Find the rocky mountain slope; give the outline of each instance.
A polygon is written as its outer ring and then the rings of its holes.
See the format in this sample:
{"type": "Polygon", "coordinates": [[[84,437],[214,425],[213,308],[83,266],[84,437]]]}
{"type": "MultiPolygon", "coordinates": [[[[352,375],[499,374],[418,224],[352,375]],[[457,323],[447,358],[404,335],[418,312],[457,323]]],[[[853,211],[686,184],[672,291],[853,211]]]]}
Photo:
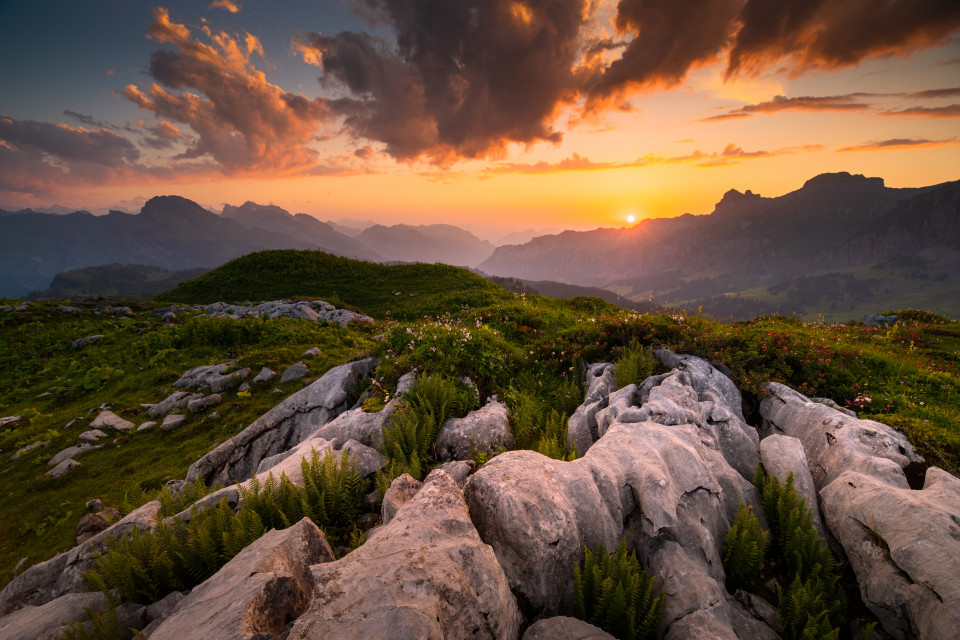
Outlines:
{"type": "Polygon", "coordinates": [[[662,304],[746,290],[804,276],[881,266],[908,257],[920,262],[931,278],[942,276],[956,287],[960,277],[954,267],[960,255],[960,181],[917,189],[896,189],[885,187],[882,179],[840,173],[820,175],[807,181],[800,190],[770,199],[751,192],[728,191],[710,215],[645,220],[629,229],[601,229],[585,232],[570,232],[536,238],[523,245],[500,247],[478,267],[491,274],[534,280],[551,280],[609,288],[634,299],[645,299],[653,293],[662,304]]]}
{"type": "Polygon", "coordinates": [[[438,224],[412,226],[400,224],[391,226],[374,225],[365,229],[355,237],[357,241],[372,249],[389,261],[410,262],[441,262],[447,264],[461,266],[474,266],[489,257],[495,248],[490,242],[481,240],[469,232],[452,225],[438,224]]]}
{"type": "MultiPolygon", "coordinates": [[[[507,451],[479,466],[462,456],[499,438],[507,418],[496,399],[462,420],[446,420],[436,438],[452,443],[422,483],[404,475],[396,479],[383,497],[382,524],[366,532],[367,542],[338,558],[323,533],[308,518],[259,538],[189,593],[173,593],[154,605],[123,604],[122,618],[152,638],[521,638],[611,638],[597,628],[566,618],[574,604],[574,568],[586,548],[615,547],[622,538],[649,566],[665,596],[657,638],[774,639],[782,637],[773,605],[751,593],[727,590],[722,554],[725,536],[740,505],[747,504],[764,521],[763,503],[750,479],[758,463],[785,482],[791,474],[817,514],[823,534],[851,564],[863,602],[880,624],[877,637],[951,639],[960,621],[960,524],[960,479],[932,466],[921,479],[906,475],[920,460],[904,435],[880,423],[856,418],[774,382],[759,408],[760,428],[746,424],[740,391],[726,375],[702,359],[661,350],[656,354],[669,371],[619,389],[614,385],[615,363],[590,365],[582,403],[570,421],[568,435],[582,457],[567,463],[530,451],[507,451]]],[[[352,387],[378,364],[370,358],[335,367],[193,464],[186,479],[221,480],[229,486],[200,500],[204,509],[224,500],[237,509],[246,495],[233,483],[283,473],[295,484],[305,484],[301,460],[350,452],[367,475],[386,464],[376,447],[398,401],[372,414],[347,401],[352,387]]],[[[82,593],[80,573],[90,568],[109,535],[156,527],[159,504],[153,501],[71,551],[25,570],[0,592],[0,630],[5,638],[44,638],[79,615],[79,606],[102,606],[103,595],[82,593]]],[[[204,379],[221,380],[215,372],[196,371],[183,374],[202,393],[215,391],[204,379]]],[[[398,385],[398,396],[410,386],[413,373],[398,385]]],[[[190,519],[195,512],[188,509],[170,518],[190,519]]]]}

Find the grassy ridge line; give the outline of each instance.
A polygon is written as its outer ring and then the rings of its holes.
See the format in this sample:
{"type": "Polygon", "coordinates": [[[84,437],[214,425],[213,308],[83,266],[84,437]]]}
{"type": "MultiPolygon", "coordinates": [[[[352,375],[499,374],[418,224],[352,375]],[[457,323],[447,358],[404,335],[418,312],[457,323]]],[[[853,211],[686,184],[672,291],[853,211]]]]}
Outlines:
{"type": "Polygon", "coordinates": [[[437,315],[467,305],[475,307],[489,304],[508,295],[502,288],[464,269],[441,264],[421,264],[385,265],[335,256],[318,251],[272,250],[247,255],[229,262],[197,278],[159,295],[158,300],[189,304],[205,304],[217,301],[236,302],[302,297],[322,298],[337,306],[354,307],[378,319],[389,315],[394,318],[417,317],[426,314],[437,315]]]}

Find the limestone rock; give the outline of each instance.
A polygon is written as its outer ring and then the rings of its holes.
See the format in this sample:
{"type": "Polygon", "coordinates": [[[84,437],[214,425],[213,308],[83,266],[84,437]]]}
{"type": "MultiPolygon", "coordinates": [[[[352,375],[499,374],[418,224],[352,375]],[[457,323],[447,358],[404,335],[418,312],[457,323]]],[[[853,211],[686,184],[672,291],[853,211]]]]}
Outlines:
{"type": "Polygon", "coordinates": [[[50,444],[50,440],[44,441],[36,441],[17,450],[11,457],[12,460],[16,460],[25,454],[38,448],[45,447],[50,444]]]}
{"type": "Polygon", "coordinates": [[[185,422],[186,416],[181,414],[167,414],[164,418],[159,429],[166,431],[173,430],[180,427],[185,422]]]}
{"type": "Polygon", "coordinates": [[[90,428],[110,427],[119,431],[126,431],[134,428],[135,424],[120,417],[111,411],[104,409],[100,413],[90,424],[90,428]]]}
{"type": "Polygon", "coordinates": [[[384,495],[382,507],[382,523],[385,525],[389,523],[403,505],[413,498],[422,487],[423,484],[408,474],[404,473],[394,480],[384,495]]]}
{"type": "Polygon", "coordinates": [[[222,396],[216,392],[207,396],[195,399],[189,402],[187,406],[188,410],[192,413],[199,413],[207,409],[220,404],[222,401],[222,396]]]}
{"type": "Polygon", "coordinates": [[[80,439],[86,442],[95,442],[100,439],[107,437],[107,434],[102,431],[98,429],[94,429],[83,432],[79,436],[80,439]]]}
{"type": "Polygon", "coordinates": [[[780,433],[800,439],[803,446],[815,485],[820,490],[831,483],[843,472],[854,471],[878,478],[893,485],[908,489],[908,484],[903,470],[913,463],[922,461],[906,437],[901,433],[884,424],[850,417],[825,405],[813,402],[801,394],[779,383],[768,383],[765,387],[770,394],[761,401],[760,410],[766,432],[780,433]]]}
{"type": "Polygon", "coordinates": [[[517,638],[522,618],[502,570],[489,546],[483,544],[472,523],[460,489],[446,471],[434,471],[427,478],[421,491],[400,510],[389,524],[381,528],[362,546],[337,561],[311,567],[316,587],[309,608],[293,624],[288,637],[301,639],[340,638],[373,638],[392,639],[409,638],[457,640],[469,638],[517,638]]]}
{"type": "Polygon", "coordinates": [[[182,408],[192,399],[203,396],[183,391],[178,391],[173,393],[157,404],[150,405],[147,410],[148,417],[158,419],[163,417],[173,410],[182,408]]]}
{"type": "Polygon", "coordinates": [[[587,405],[598,401],[616,390],[616,384],[614,379],[615,367],[612,363],[597,363],[588,366],[585,379],[585,398],[582,404],[587,405]]]}
{"type": "Polygon", "coordinates": [[[59,452],[49,459],[47,463],[50,466],[57,466],[69,459],[73,458],[77,455],[83,452],[94,449],[95,447],[89,443],[83,443],[65,449],[59,452]]]}
{"type": "Polygon", "coordinates": [[[446,461],[468,459],[479,453],[492,456],[501,451],[514,446],[514,438],[509,422],[509,414],[505,405],[493,400],[480,409],[471,412],[463,418],[451,418],[444,422],[437,435],[434,445],[438,460],[446,461]]]}
{"type": "Polygon", "coordinates": [[[72,348],[77,349],[99,341],[104,337],[101,333],[98,335],[93,335],[78,339],[72,342],[72,348]]]}
{"type": "Polygon", "coordinates": [[[914,491],[856,471],[843,472],[821,492],[825,518],[831,530],[842,545],[857,577],[864,602],[878,618],[886,632],[897,639],[945,640],[956,638],[960,623],[960,481],[943,470],[933,467],[928,469],[923,490],[914,491]]]}
{"type": "Polygon", "coordinates": [[[312,347],[304,352],[301,357],[321,357],[322,353],[319,347],[312,347]]]}
{"type": "Polygon", "coordinates": [[[458,461],[452,461],[444,463],[436,467],[450,473],[461,489],[464,488],[466,481],[471,473],[473,473],[477,467],[476,461],[470,460],[460,460],[458,461]]]}
{"type": "Polygon", "coordinates": [[[281,377],[280,382],[281,384],[300,379],[306,376],[309,371],[309,367],[303,362],[299,362],[285,369],[281,377]]]}
{"type": "Polygon", "coordinates": [[[392,399],[380,412],[367,413],[361,408],[352,409],[341,414],[316,431],[316,436],[332,440],[339,446],[351,439],[373,447],[379,446],[382,441],[382,430],[388,424],[394,413],[397,401],[392,399]]]}
{"type": "Polygon", "coordinates": [[[760,441],[761,460],[765,471],[769,474],[777,477],[780,482],[785,484],[790,474],[794,476],[794,486],[799,496],[806,499],[806,506],[811,509],[814,523],[822,537],[826,537],[826,531],[821,520],[819,499],[817,493],[802,444],[798,439],[787,436],[774,434],[760,441]]]}
{"type": "Polygon", "coordinates": [[[98,609],[106,606],[108,598],[102,593],[74,593],[63,595],[40,606],[27,606],[0,619],[0,638],[7,640],[52,640],[60,637],[63,630],[61,625],[83,620],[85,608],[98,609]]]}
{"type": "Polygon", "coordinates": [[[275,372],[264,366],[259,373],[253,378],[253,382],[257,383],[262,382],[268,382],[274,379],[276,376],[275,372]]]}
{"type": "Polygon", "coordinates": [[[148,430],[156,426],[156,421],[148,421],[141,424],[137,429],[138,432],[148,430]]]}
{"type": "Polygon", "coordinates": [[[220,393],[235,387],[250,374],[250,369],[246,368],[228,373],[227,370],[235,363],[231,361],[226,363],[208,365],[195,368],[184,373],[173,385],[175,387],[202,390],[208,389],[211,393],[220,393]]]}
{"type": "Polygon", "coordinates": [[[206,640],[228,640],[264,638],[283,633],[289,622],[298,617],[307,606],[314,586],[311,565],[333,561],[333,553],[322,532],[308,519],[304,519],[286,530],[271,530],[242,551],[225,565],[212,577],[197,587],[181,601],[175,612],[164,620],[153,632],[150,640],[180,640],[202,636],[206,640]]]}
{"type": "Polygon", "coordinates": [[[601,629],[579,619],[565,616],[557,616],[540,620],[530,626],[524,634],[522,640],[615,640],[614,637],[601,629]]]}
{"type": "Polygon", "coordinates": [[[9,416],[0,418],[0,426],[5,426],[16,422],[20,420],[23,416],[9,416]]]}
{"type": "Polygon", "coordinates": [[[93,568],[93,554],[104,552],[108,535],[116,538],[127,534],[134,528],[145,530],[153,527],[156,523],[156,515],[160,508],[159,501],[151,501],[127,515],[115,524],[81,544],[46,561],[33,565],[15,578],[0,591],[0,617],[25,605],[42,605],[64,594],[85,591],[81,573],[93,568]]]}
{"type": "Polygon", "coordinates": [[[373,358],[334,367],[318,380],[287,398],[243,430],[191,465],[186,476],[189,483],[201,477],[208,484],[218,482],[228,485],[248,478],[263,459],[291,449],[345,410],[349,392],[362,375],[369,375],[379,361],[373,358]]]}
{"type": "Polygon", "coordinates": [[[68,458],[56,465],[52,470],[48,471],[45,475],[53,479],[59,479],[65,477],[75,469],[80,468],[82,465],[71,458],[68,458]]]}
{"type": "Polygon", "coordinates": [[[95,513],[89,513],[83,516],[76,527],[75,535],[77,540],[77,544],[81,544],[107,528],[121,519],[122,515],[119,510],[115,508],[103,509],[95,513]]]}

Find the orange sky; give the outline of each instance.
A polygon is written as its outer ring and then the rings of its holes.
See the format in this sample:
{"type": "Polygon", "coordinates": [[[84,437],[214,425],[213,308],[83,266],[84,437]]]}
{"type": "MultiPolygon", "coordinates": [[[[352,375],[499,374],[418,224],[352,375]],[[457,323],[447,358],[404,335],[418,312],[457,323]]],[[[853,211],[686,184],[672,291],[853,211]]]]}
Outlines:
{"type": "MultiPolygon", "coordinates": [[[[799,53],[786,54],[752,33],[747,2],[710,3],[737,19],[713,50],[664,53],[684,57],[678,62],[655,60],[642,39],[647,23],[635,0],[601,3],[586,22],[552,24],[544,33],[570,32],[559,47],[577,61],[576,69],[546,65],[532,47],[515,60],[530,80],[501,67],[480,68],[463,49],[459,78],[436,88],[412,56],[368,53],[389,72],[380,77],[359,74],[345,35],[326,36],[321,23],[290,33],[285,45],[236,22],[245,12],[154,10],[145,33],[151,54],[140,62],[140,73],[122,77],[106,73],[112,112],[45,122],[29,119],[0,104],[0,185],[0,207],[121,208],[132,212],[153,195],[179,194],[215,210],[249,200],[327,219],[367,219],[388,224],[449,222],[490,234],[531,227],[580,229],[627,224],[627,216],[656,217],[708,212],[727,189],[750,190],[770,197],[793,191],[817,173],[843,171],[883,177],[890,187],[922,186],[960,178],[960,15],[936,16],[889,42],[852,33],[848,50],[802,31],[793,34],[799,53]],[[440,102],[453,91],[487,100],[474,113],[462,104],[451,112],[440,102]],[[618,40],[588,61],[587,45],[600,35],[618,40]],[[516,107],[495,96],[498,82],[514,82],[516,107]],[[408,104],[408,94],[424,94],[408,104]]],[[[511,2],[499,28],[522,44],[532,40],[540,17],[524,3],[511,2]]]]}

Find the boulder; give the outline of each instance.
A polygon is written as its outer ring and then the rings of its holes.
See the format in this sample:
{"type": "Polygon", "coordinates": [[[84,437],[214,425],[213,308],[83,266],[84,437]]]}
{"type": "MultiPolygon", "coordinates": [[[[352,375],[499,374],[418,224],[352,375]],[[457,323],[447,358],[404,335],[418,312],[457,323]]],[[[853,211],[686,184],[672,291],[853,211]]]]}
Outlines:
{"type": "Polygon", "coordinates": [[[199,413],[207,409],[222,403],[222,397],[219,393],[214,393],[209,395],[199,398],[190,401],[187,406],[188,410],[192,413],[199,413]]]}
{"type": "Polygon", "coordinates": [[[385,525],[389,523],[403,505],[410,501],[422,487],[424,484],[405,473],[394,479],[389,488],[384,494],[382,506],[382,523],[385,525]]]}
{"type": "Polygon", "coordinates": [[[91,443],[83,443],[62,450],[49,459],[47,463],[50,466],[57,466],[67,460],[72,458],[81,453],[96,448],[91,443]]]}
{"type": "Polygon", "coordinates": [[[25,454],[38,448],[45,447],[50,444],[50,440],[44,441],[36,441],[17,450],[11,457],[12,460],[16,460],[25,454]]]}
{"type": "Polygon", "coordinates": [[[135,424],[122,418],[111,411],[104,409],[99,414],[90,424],[90,428],[110,427],[119,431],[126,431],[134,428],[135,424]]]}
{"type": "Polygon", "coordinates": [[[477,467],[476,461],[470,460],[460,460],[447,462],[437,466],[436,468],[444,470],[450,474],[462,489],[465,485],[466,481],[470,474],[474,472],[477,467]]]}
{"type": "Polygon", "coordinates": [[[0,638],[7,640],[51,640],[61,637],[62,625],[85,619],[84,609],[98,609],[106,606],[108,598],[102,593],[71,593],[59,597],[39,606],[26,606],[0,619],[0,638]]]}
{"type": "Polygon", "coordinates": [[[86,442],[95,442],[100,439],[107,437],[107,434],[102,431],[98,429],[94,429],[83,432],[79,436],[80,439],[86,442]]]}
{"type": "Polygon", "coordinates": [[[787,436],[774,434],[765,438],[760,442],[760,453],[763,466],[766,473],[777,477],[780,482],[785,484],[792,473],[794,480],[794,486],[799,496],[806,499],[806,506],[811,509],[814,523],[820,533],[821,537],[827,537],[821,518],[820,503],[802,444],[798,439],[787,436]]]}
{"type": "Polygon", "coordinates": [[[0,617],[26,605],[39,606],[68,593],[78,593],[85,590],[82,573],[93,568],[94,553],[103,553],[109,536],[117,538],[127,534],[134,528],[144,530],[153,528],[161,504],[157,501],[151,501],[132,512],[113,525],[79,545],[48,560],[31,566],[5,586],[0,593],[0,617]]]}
{"type": "Polygon", "coordinates": [[[550,618],[542,619],[530,626],[524,634],[522,640],[615,640],[614,637],[601,629],[579,619],[565,616],[557,616],[550,618]]]}
{"type": "Polygon", "coordinates": [[[312,347],[304,352],[301,357],[322,357],[322,351],[317,347],[312,347]]]}
{"type": "Polygon", "coordinates": [[[248,478],[258,467],[263,459],[288,450],[302,442],[319,428],[347,409],[348,394],[361,376],[368,375],[374,369],[378,361],[372,358],[335,367],[314,383],[291,395],[246,428],[191,465],[187,474],[187,481],[192,482],[200,477],[208,484],[219,482],[228,485],[248,478]]]}
{"type": "Polygon", "coordinates": [[[264,366],[259,373],[253,378],[253,382],[257,383],[262,382],[268,382],[274,379],[276,376],[275,372],[264,366]]]}
{"type": "Polygon", "coordinates": [[[231,361],[226,363],[209,365],[198,367],[185,372],[172,386],[179,388],[187,388],[201,390],[208,390],[212,393],[219,393],[235,387],[250,374],[250,369],[246,368],[231,372],[226,372],[235,362],[231,361]]]}
{"type": "Polygon", "coordinates": [[[472,523],[461,491],[447,472],[434,471],[427,477],[422,490],[400,510],[389,524],[381,528],[362,546],[337,561],[311,567],[316,587],[308,609],[294,622],[288,637],[302,639],[339,638],[411,638],[457,640],[469,638],[517,638],[522,619],[503,572],[491,548],[482,542],[472,523]]]}
{"type": "Polygon", "coordinates": [[[0,426],[5,426],[16,422],[20,420],[23,416],[8,416],[0,418],[0,426]]]}
{"type": "Polygon", "coordinates": [[[281,377],[280,382],[281,384],[301,379],[307,375],[309,371],[309,367],[303,362],[299,362],[285,369],[281,377]]]}
{"type": "Polygon", "coordinates": [[[159,428],[164,431],[168,431],[173,430],[182,426],[186,419],[186,416],[181,414],[167,414],[164,418],[159,428]]]}
{"type": "Polygon", "coordinates": [[[72,459],[68,458],[56,465],[52,470],[48,471],[45,475],[52,479],[59,479],[64,477],[71,473],[74,470],[83,466],[79,463],[72,459]]]}
{"type": "Polygon", "coordinates": [[[514,438],[509,421],[509,414],[506,406],[492,399],[483,407],[470,413],[463,418],[451,418],[444,422],[437,435],[434,445],[437,459],[446,461],[468,459],[480,454],[491,456],[514,446],[514,438]]]}
{"type": "Polygon", "coordinates": [[[821,492],[826,522],[843,547],[857,577],[864,602],[877,617],[886,633],[897,639],[945,640],[957,637],[960,622],[960,480],[939,468],[932,467],[927,470],[923,489],[915,491],[857,471],[843,472],[821,492]]]}
{"type": "Polygon", "coordinates": [[[95,513],[89,513],[83,516],[77,525],[75,533],[77,544],[81,544],[120,520],[122,515],[118,509],[114,508],[103,509],[95,513]]]}
{"type": "Polygon", "coordinates": [[[391,400],[380,412],[367,412],[360,408],[352,409],[341,414],[328,423],[318,429],[315,434],[316,436],[332,440],[339,446],[351,439],[362,443],[368,446],[377,447],[382,443],[382,431],[392,418],[396,408],[397,400],[391,400]]]}
{"type": "Polygon", "coordinates": [[[332,561],[334,556],[322,532],[309,519],[305,518],[288,529],[270,531],[247,547],[220,569],[214,576],[195,588],[180,602],[175,611],[153,630],[150,640],[181,640],[185,638],[202,637],[206,640],[228,640],[266,638],[283,633],[290,622],[298,617],[306,608],[314,588],[311,566],[332,561]]]}
{"type": "Polygon", "coordinates": [[[156,421],[148,421],[141,424],[137,429],[138,432],[148,430],[156,426],[156,421]]]}
{"type": "Polygon", "coordinates": [[[99,341],[105,336],[101,334],[97,335],[93,335],[81,338],[76,340],[72,342],[72,348],[77,349],[99,341]]]}
{"type": "Polygon", "coordinates": [[[147,408],[147,413],[148,417],[158,419],[163,417],[173,410],[183,408],[191,400],[202,396],[199,394],[193,394],[183,391],[178,391],[173,393],[159,403],[151,405],[147,408]]]}
{"type": "Polygon", "coordinates": [[[793,436],[801,441],[815,485],[819,491],[834,481],[842,472],[853,471],[875,477],[893,485],[908,489],[908,483],[903,470],[913,463],[923,462],[905,435],[882,423],[850,417],[825,405],[813,402],[801,394],[779,383],[768,383],[765,387],[770,394],[761,401],[760,410],[766,433],[793,436]]]}

